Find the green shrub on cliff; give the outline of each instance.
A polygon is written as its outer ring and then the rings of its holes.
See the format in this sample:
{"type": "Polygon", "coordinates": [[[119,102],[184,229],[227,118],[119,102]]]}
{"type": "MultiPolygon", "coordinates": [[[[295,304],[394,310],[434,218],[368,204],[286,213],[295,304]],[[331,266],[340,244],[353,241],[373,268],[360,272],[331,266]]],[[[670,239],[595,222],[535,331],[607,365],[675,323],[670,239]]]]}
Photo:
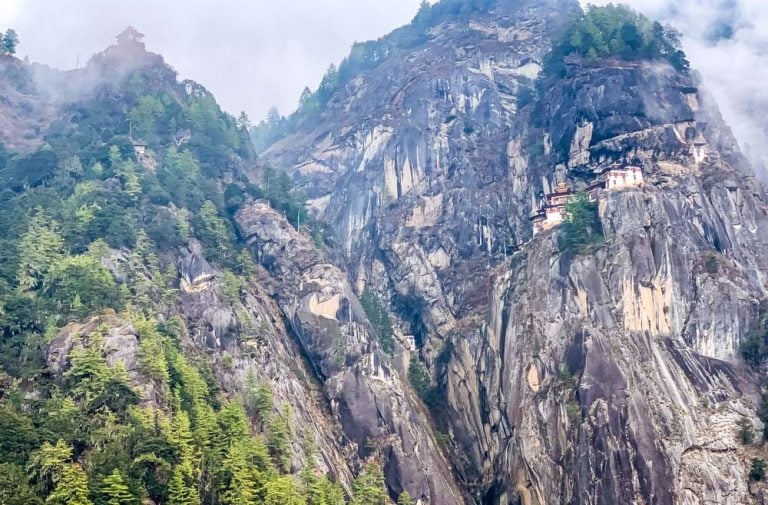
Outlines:
{"type": "Polygon", "coordinates": [[[768,314],[764,314],[760,319],[756,327],[748,333],[745,339],[742,343],[740,349],[743,358],[751,367],[757,367],[763,364],[768,356],[768,314]]]}
{"type": "Polygon", "coordinates": [[[739,438],[743,445],[747,445],[751,444],[754,440],[754,432],[752,424],[747,418],[742,418],[739,423],[739,438]]]}
{"type": "Polygon", "coordinates": [[[583,252],[588,245],[602,242],[602,234],[598,217],[596,204],[590,201],[586,193],[579,193],[565,205],[564,218],[559,239],[560,250],[564,252],[571,251],[578,253],[583,252]]]}
{"type": "Polygon", "coordinates": [[[628,61],[645,60],[665,60],[678,70],[685,71],[689,68],[689,63],[680,47],[679,34],[673,29],[654,22],[624,5],[610,4],[602,7],[589,6],[584,14],[569,24],[555,43],[547,63],[548,68],[559,73],[564,67],[564,59],[570,56],[578,56],[592,60],[604,58],[617,58],[628,61]]]}
{"type": "Polygon", "coordinates": [[[394,343],[393,330],[388,311],[380,298],[366,287],[360,297],[360,301],[365,312],[374,330],[383,350],[391,355],[394,351],[395,346],[394,343]]]}

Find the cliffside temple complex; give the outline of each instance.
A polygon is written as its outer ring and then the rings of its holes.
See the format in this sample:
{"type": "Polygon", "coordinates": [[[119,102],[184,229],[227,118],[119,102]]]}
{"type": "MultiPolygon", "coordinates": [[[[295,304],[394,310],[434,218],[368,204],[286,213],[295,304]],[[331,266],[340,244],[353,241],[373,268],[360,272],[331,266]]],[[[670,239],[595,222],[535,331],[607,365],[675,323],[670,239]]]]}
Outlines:
{"type": "Polygon", "coordinates": [[[631,187],[639,187],[643,185],[644,180],[641,168],[637,167],[628,166],[621,168],[611,168],[606,174],[605,183],[605,187],[610,190],[615,189],[621,189],[631,187]]]}
{"type": "Polygon", "coordinates": [[[545,196],[546,203],[540,207],[536,214],[531,219],[533,223],[534,231],[534,236],[539,233],[552,228],[562,223],[564,210],[565,206],[574,193],[566,183],[560,182],[556,187],[554,192],[545,196]]]}
{"type": "MultiPolygon", "coordinates": [[[[566,183],[561,182],[556,187],[554,192],[545,196],[545,201],[531,218],[534,236],[544,231],[554,228],[563,222],[565,206],[575,193],[566,183]]],[[[585,189],[590,201],[596,202],[602,189],[612,190],[640,187],[644,184],[642,168],[634,166],[613,166],[603,176],[585,189]]]]}

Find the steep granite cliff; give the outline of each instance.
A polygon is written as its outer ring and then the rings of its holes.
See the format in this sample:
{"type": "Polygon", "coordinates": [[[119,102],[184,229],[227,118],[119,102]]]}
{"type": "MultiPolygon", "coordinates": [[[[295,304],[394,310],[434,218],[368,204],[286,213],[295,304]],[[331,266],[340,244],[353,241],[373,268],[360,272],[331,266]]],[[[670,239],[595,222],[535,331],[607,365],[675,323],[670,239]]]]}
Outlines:
{"type": "Polygon", "coordinates": [[[411,496],[422,497],[425,503],[462,503],[461,494],[454,484],[449,465],[442,455],[426,418],[410,390],[372,337],[371,327],[343,272],[328,262],[317,250],[309,237],[299,234],[283,217],[263,203],[255,203],[240,210],[236,218],[242,234],[250,246],[256,258],[274,278],[278,287],[276,294],[277,301],[325,387],[334,417],[340,420],[347,438],[362,458],[376,453],[385,459],[384,469],[393,497],[407,490],[411,496]]]}
{"type": "Polygon", "coordinates": [[[738,353],[741,341],[758,320],[767,291],[768,194],[751,176],[731,134],[694,74],[676,70],[664,61],[568,60],[564,74],[539,76],[554,31],[568,14],[568,2],[497,2],[462,25],[449,21],[431,28],[428,44],[399,53],[338,91],[324,113],[322,126],[302,129],[272,146],[263,156],[275,164],[290,166],[294,180],[306,188],[318,218],[333,225],[350,277],[359,293],[364,285],[379,292],[397,318],[396,333],[407,354],[407,335],[416,335],[419,359],[427,366],[442,400],[433,409],[434,421],[448,429],[453,443],[452,458],[465,489],[477,503],[731,503],[753,503],[747,474],[753,450],[738,441],[738,422],[745,417],[758,429],[759,394],[738,353]],[[599,190],[596,195],[604,241],[580,255],[559,250],[556,229],[533,236],[528,217],[559,182],[584,190],[611,168],[639,166],[645,179],[642,187],[599,190]]]}

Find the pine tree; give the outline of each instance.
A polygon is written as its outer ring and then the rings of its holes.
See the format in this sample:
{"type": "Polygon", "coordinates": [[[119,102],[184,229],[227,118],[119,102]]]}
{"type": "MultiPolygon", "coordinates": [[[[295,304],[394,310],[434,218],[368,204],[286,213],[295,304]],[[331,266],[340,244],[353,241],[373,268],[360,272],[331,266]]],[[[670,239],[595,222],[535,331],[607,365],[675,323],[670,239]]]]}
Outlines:
{"type": "Polygon", "coordinates": [[[338,85],[339,80],[337,67],[332,63],[326,71],[316,94],[317,99],[321,107],[325,106],[332,96],[338,85]]]}
{"type": "Polygon", "coordinates": [[[19,264],[18,271],[18,279],[20,288],[25,291],[35,290],[43,286],[44,277],[53,267],[59,261],[64,257],[64,241],[59,232],[59,226],[57,222],[50,219],[42,209],[38,208],[31,217],[26,231],[21,237],[18,247],[19,264]]]}
{"type": "Polygon", "coordinates": [[[0,504],[5,505],[42,505],[42,500],[36,496],[28,482],[28,477],[22,467],[12,464],[0,463],[0,504]]]}
{"type": "Polygon", "coordinates": [[[245,111],[241,111],[236,121],[237,127],[243,130],[250,131],[252,127],[251,121],[245,111]]]}
{"type": "Polygon", "coordinates": [[[170,481],[168,485],[168,505],[200,505],[200,500],[196,488],[188,483],[184,475],[185,470],[180,463],[174,470],[170,481]]]}
{"type": "Polygon", "coordinates": [[[62,440],[58,440],[54,446],[46,442],[34,453],[30,457],[28,465],[28,469],[30,473],[31,482],[36,482],[39,489],[44,495],[49,492],[62,480],[62,476],[65,466],[71,461],[72,455],[72,448],[62,440]]]}
{"type": "Polygon", "coordinates": [[[281,416],[273,416],[270,420],[268,424],[267,445],[273,458],[280,468],[287,470],[290,465],[290,428],[289,426],[291,414],[289,406],[285,405],[281,416]]]}
{"type": "Polygon", "coordinates": [[[118,146],[112,145],[109,150],[108,154],[109,164],[110,162],[110,167],[114,173],[117,173],[119,169],[119,165],[121,164],[122,160],[122,155],[118,146]]]}
{"type": "Polygon", "coordinates": [[[407,491],[403,491],[398,498],[397,505],[413,505],[413,501],[410,496],[410,495],[407,491]]]}
{"type": "Polygon", "coordinates": [[[266,448],[256,439],[250,440],[246,439],[232,444],[222,465],[225,471],[229,476],[229,483],[223,494],[224,501],[229,505],[249,505],[253,503],[258,503],[263,499],[264,487],[267,481],[274,475],[266,448]]]}
{"type": "Polygon", "coordinates": [[[194,483],[200,481],[200,473],[201,457],[198,448],[194,445],[190,419],[186,411],[180,410],[178,396],[176,394],[176,412],[171,423],[169,441],[176,447],[178,454],[178,462],[169,485],[169,505],[179,505],[198,504],[200,500],[197,488],[194,483]],[[170,501],[173,495],[175,502],[170,501]],[[172,488],[174,493],[170,494],[172,488]]]}
{"type": "Polygon", "coordinates": [[[223,274],[220,281],[220,288],[223,302],[232,305],[240,301],[241,294],[243,286],[242,282],[239,277],[227,269],[223,274]]]}
{"type": "Polygon", "coordinates": [[[384,351],[391,355],[394,351],[395,347],[392,324],[387,309],[377,295],[366,287],[360,297],[360,301],[368,319],[371,324],[384,351]]]}
{"type": "Polygon", "coordinates": [[[179,455],[179,467],[185,476],[191,477],[193,473],[195,451],[192,440],[191,424],[187,413],[182,410],[175,414],[171,424],[170,441],[176,448],[179,455]]]}
{"type": "Polygon", "coordinates": [[[233,241],[233,236],[226,222],[219,214],[213,202],[209,201],[205,201],[198,215],[198,222],[196,226],[196,233],[205,246],[208,257],[217,261],[224,261],[229,257],[230,249],[230,245],[233,241]]]}
{"type": "Polygon", "coordinates": [[[247,249],[242,249],[235,258],[235,273],[236,273],[247,280],[253,278],[256,271],[253,259],[247,249]]]}
{"type": "Polygon", "coordinates": [[[125,483],[120,471],[116,469],[113,472],[102,480],[102,494],[107,498],[107,505],[128,505],[136,502],[135,498],[131,493],[129,488],[125,483]]]}
{"type": "Polygon", "coordinates": [[[62,163],[62,170],[69,175],[73,176],[78,177],[83,175],[83,168],[82,163],[80,159],[77,155],[74,155],[65,159],[62,163]]]}
{"type": "Polygon", "coordinates": [[[165,113],[165,109],[161,101],[151,95],[145,95],[140,98],[137,105],[129,113],[129,117],[133,129],[140,138],[148,139],[155,131],[157,119],[165,113]]]}
{"type": "Polygon", "coordinates": [[[218,430],[216,443],[222,452],[226,452],[230,445],[237,443],[249,437],[250,433],[250,426],[246,417],[244,409],[241,404],[234,402],[228,402],[222,406],[217,415],[218,430]]]}
{"type": "Polygon", "coordinates": [[[19,38],[15,30],[11,29],[8,29],[5,34],[2,38],[2,53],[8,55],[16,55],[16,48],[19,42],[19,38]]]}
{"type": "Polygon", "coordinates": [[[247,414],[252,417],[258,412],[256,404],[256,393],[258,385],[258,381],[254,372],[253,369],[249,369],[247,374],[242,393],[242,400],[247,414]]]}
{"type": "Polygon", "coordinates": [[[79,294],[76,294],[73,300],[70,305],[71,312],[79,317],[83,317],[87,315],[83,304],[79,294]]]}
{"type": "MultiPolygon", "coordinates": [[[[316,101],[312,92],[309,87],[305,87],[300,96],[297,111],[300,115],[309,115],[315,112],[317,108],[316,101]]],[[[279,125],[279,112],[274,108],[274,114],[268,116],[268,126],[275,126],[279,125]]]]}
{"type": "Polygon", "coordinates": [[[344,493],[342,486],[329,480],[327,476],[323,476],[320,481],[320,486],[322,490],[322,500],[316,505],[343,505],[346,503],[344,493]]]}
{"type": "Polygon", "coordinates": [[[299,485],[292,476],[283,476],[266,483],[266,488],[264,505],[306,505],[306,500],[302,493],[299,485]]]}
{"type": "Polygon", "coordinates": [[[410,382],[414,389],[422,400],[429,405],[433,400],[434,394],[434,390],[431,385],[431,380],[426,370],[417,357],[413,357],[410,361],[408,372],[408,377],[410,382]]]}
{"type": "Polygon", "coordinates": [[[104,386],[111,377],[111,373],[107,365],[103,353],[104,337],[96,332],[90,336],[89,345],[76,347],[70,354],[70,367],[65,374],[71,393],[87,402],[102,391],[104,386]]]}
{"type": "Polygon", "coordinates": [[[385,505],[387,501],[387,495],[383,473],[380,466],[373,462],[365,465],[353,484],[353,491],[354,497],[350,505],[385,505]]]}
{"type": "Polygon", "coordinates": [[[200,195],[198,187],[198,182],[200,174],[200,169],[197,163],[189,151],[178,152],[177,148],[172,146],[167,152],[161,169],[158,173],[158,177],[170,195],[173,201],[177,206],[182,207],[195,205],[195,207],[199,206],[198,198],[200,195]]]}
{"type": "Polygon", "coordinates": [[[137,318],[133,322],[135,328],[140,336],[140,340],[138,356],[139,362],[143,372],[156,381],[161,384],[167,384],[170,379],[170,375],[165,354],[166,338],[157,331],[155,321],[141,318],[137,318]]]}
{"type": "Polygon", "coordinates": [[[208,402],[209,390],[206,382],[198,370],[187,361],[181,353],[174,352],[169,360],[173,374],[178,378],[179,384],[178,390],[179,400],[189,412],[196,436],[213,434],[215,422],[215,417],[208,402]]]}
{"type": "Polygon", "coordinates": [[[206,402],[202,402],[194,407],[195,419],[193,433],[195,442],[197,446],[206,449],[210,449],[214,447],[216,440],[218,430],[216,414],[211,406],[206,402]]]}
{"type": "Polygon", "coordinates": [[[131,160],[127,160],[121,163],[117,163],[116,174],[120,179],[123,184],[123,189],[130,197],[133,202],[136,203],[142,193],[141,180],[138,174],[135,163],[131,160]]]}
{"type": "Polygon", "coordinates": [[[72,313],[81,317],[108,307],[114,308],[119,310],[123,302],[123,293],[115,282],[112,274],[101,264],[99,260],[88,254],[74,256],[66,256],[53,265],[45,275],[43,282],[44,287],[43,294],[47,295],[54,307],[65,315],[72,313]]]}
{"type": "Polygon", "coordinates": [[[263,422],[267,422],[272,416],[272,411],[274,408],[274,401],[272,392],[268,384],[261,382],[255,392],[255,406],[263,422]]]}
{"type": "Polygon", "coordinates": [[[60,481],[51,495],[47,498],[46,502],[51,504],[60,505],[93,505],[88,497],[89,493],[88,478],[85,472],[79,464],[73,463],[64,467],[60,481]]]}
{"type": "Polygon", "coordinates": [[[189,240],[190,236],[190,222],[189,224],[190,214],[186,207],[178,210],[176,215],[177,221],[177,230],[179,234],[180,239],[185,242],[189,240]]]}
{"type": "Polygon", "coordinates": [[[317,471],[316,458],[317,447],[314,438],[309,434],[305,434],[304,441],[304,454],[306,463],[302,468],[300,474],[300,479],[302,484],[304,495],[307,499],[309,505],[326,505],[324,494],[323,482],[317,471]]]}

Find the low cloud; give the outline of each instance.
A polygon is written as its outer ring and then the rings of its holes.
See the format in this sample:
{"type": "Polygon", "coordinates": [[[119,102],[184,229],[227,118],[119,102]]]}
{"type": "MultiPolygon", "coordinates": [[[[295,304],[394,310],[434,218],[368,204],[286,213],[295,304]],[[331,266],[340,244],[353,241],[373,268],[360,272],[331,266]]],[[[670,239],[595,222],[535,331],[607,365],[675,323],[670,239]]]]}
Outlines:
{"type": "MultiPolygon", "coordinates": [[[[750,157],[763,175],[768,175],[768,95],[766,88],[768,77],[768,4],[765,0],[624,0],[630,5],[652,18],[674,26],[683,33],[683,45],[693,67],[701,73],[705,86],[715,97],[726,120],[733,130],[743,149],[750,157]]],[[[588,2],[600,5],[611,2],[605,0],[588,2]]]]}
{"type": "MultiPolygon", "coordinates": [[[[323,0],[247,0],[216,2],[205,0],[134,0],[125,3],[100,0],[0,0],[0,29],[13,26],[21,35],[20,55],[62,69],[73,68],[112,43],[113,37],[130,23],[146,34],[147,49],[160,53],[185,77],[199,81],[214,93],[226,109],[235,114],[244,108],[256,121],[262,118],[273,104],[285,113],[292,111],[304,86],[316,86],[330,62],[340,62],[354,41],[376,38],[411,20],[421,0],[323,0]]],[[[764,92],[768,74],[768,4],[763,0],[624,0],[648,16],[676,26],[684,35],[684,46],[694,67],[701,72],[706,87],[713,93],[744,150],[768,165],[768,93],[764,92]]],[[[589,3],[604,4],[610,0],[593,0],[589,3]]]]}
{"type": "Polygon", "coordinates": [[[228,111],[236,113],[244,109],[256,120],[264,117],[270,106],[276,105],[285,113],[296,107],[299,95],[305,86],[316,87],[330,62],[339,62],[348,52],[353,42],[377,38],[410,20],[418,9],[420,0],[237,0],[213,2],[209,0],[132,0],[128,2],[97,0],[0,0],[0,29],[13,26],[21,36],[20,56],[29,55],[31,60],[65,70],[84,65],[91,55],[114,43],[114,37],[130,24],[145,34],[147,49],[159,53],[186,78],[194,79],[209,88],[228,111]]]}

